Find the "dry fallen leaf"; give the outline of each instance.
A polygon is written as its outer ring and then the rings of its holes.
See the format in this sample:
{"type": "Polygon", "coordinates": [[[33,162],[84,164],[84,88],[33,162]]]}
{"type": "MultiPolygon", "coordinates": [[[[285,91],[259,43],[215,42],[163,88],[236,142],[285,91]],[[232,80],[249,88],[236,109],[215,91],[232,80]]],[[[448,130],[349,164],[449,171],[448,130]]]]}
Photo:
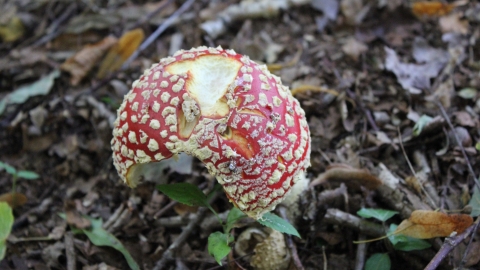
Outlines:
{"type": "Polygon", "coordinates": [[[421,239],[426,239],[438,237],[448,237],[454,232],[461,233],[473,223],[473,219],[471,216],[464,214],[447,214],[439,212],[424,210],[415,210],[411,215],[409,219],[403,221],[392,234],[400,234],[411,237],[421,239]]]}
{"type": "Polygon", "coordinates": [[[342,47],[343,52],[356,61],[357,61],[360,55],[368,50],[368,48],[364,43],[359,41],[352,37],[347,39],[347,41],[342,47]]]}
{"type": "Polygon", "coordinates": [[[67,201],[65,204],[65,208],[66,220],[67,224],[74,226],[75,228],[82,229],[86,229],[90,227],[91,227],[91,222],[87,218],[83,217],[81,213],[77,210],[76,205],[74,201],[67,201]]]}
{"type": "Polygon", "coordinates": [[[351,25],[355,25],[360,23],[365,16],[365,12],[363,10],[365,9],[365,5],[364,1],[360,0],[341,0],[340,3],[340,9],[342,13],[345,17],[347,23],[351,25]]]}
{"type": "Polygon", "coordinates": [[[439,24],[441,29],[443,33],[447,33],[451,32],[461,34],[467,34],[468,32],[469,24],[468,20],[464,19],[460,19],[462,18],[462,14],[458,13],[452,13],[452,14],[440,18],[439,20],[439,24]]]}
{"type": "Polygon", "coordinates": [[[406,181],[407,186],[411,188],[417,192],[417,194],[422,194],[422,185],[419,180],[416,176],[409,176],[405,178],[405,183],[406,181]]]}
{"type": "Polygon", "coordinates": [[[349,188],[354,188],[358,189],[360,185],[370,189],[375,189],[381,185],[382,181],[372,174],[366,170],[362,169],[356,169],[347,165],[343,164],[335,164],[329,166],[325,172],[320,175],[315,179],[311,182],[309,186],[311,187],[327,182],[342,182],[346,184],[349,188]]]}
{"type": "Polygon", "coordinates": [[[57,141],[57,137],[56,133],[52,132],[38,136],[29,136],[28,133],[28,128],[26,125],[22,125],[22,132],[23,150],[33,152],[39,152],[43,151],[47,149],[53,144],[57,141]]]}
{"type": "Polygon", "coordinates": [[[27,202],[27,198],[24,194],[15,192],[8,192],[10,193],[1,194],[0,197],[0,202],[6,202],[11,208],[15,208],[23,205],[27,202]]]}
{"type": "Polygon", "coordinates": [[[440,101],[442,105],[446,108],[450,108],[452,103],[452,98],[454,97],[455,93],[454,82],[453,78],[449,77],[448,79],[438,85],[438,86],[432,94],[427,96],[425,100],[431,101],[435,101],[436,100],[440,101]]]}
{"type": "Polygon", "coordinates": [[[459,1],[451,3],[445,3],[438,1],[424,1],[418,2],[412,4],[412,13],[418,17],[428,17],[443,16],[451,12],[455,7],[463,5],[469,2],[467,1],[459,1]]]}
{"type": "Polygon", "coordinates": [[[116,70],[120,68],[121,66],[130,56],[136,50],[143,40],[145,35],[142,29],[138,28],[124,33],[115,46],[111,47],[108,53],[103,60],[98,71],[97,76],[99,78],[103,78],[108,73],[116,70]]]}
{"type": "Polygon", "coordinates": [[[68,72],[72,75],[70,80],[72,85],[77,85],[87,74],[92,68],[100,59],[108,49],[117,43],[117,39],[112,36],[108,36],[101,41],[97,43],[91,45],[87,45],[73,56],[68,59],[61,65],[61,69],[68,72]]]}
{"type": "Polygon", "coordinates": [[[425,54],[415,53],[414,51],[414,55],[425,55],[417,59],[425,63],[417,64],[405,63],[401,61],[397,53],[393,50],[385,46],[386,57],[385,60],[385,68],[395,74],[399,83],[401,84],[403,88],[413,94],[420,94],[425,89],[431,89],[431,78],[437,77],[441,69],[448,63],[448,58],[442,57],[438,54],[434,53],[430,54],[431,53],[426,54],[427,50],[421,50],[425,54]],[[424,57],[428,55],[428,58],[424,57]]]}
{"type": "Polygon", "coordinates": [[[472,245],[469,252],[467,254],[465,258],[466,264],[465,262],[465,267],[471,267],[477,264],[480,260],[480,242],[476,241],[478,242],[472,242],[472,245]]]}
{"type": "Polygon", "coordinates": [[[193,213],[197,212],[198,208],[198,206],[190,206],[183,204],[179,203],[175,205],[174,206],[173,208],[176,213],[181,216],[185,216],[191,213],[193,213]]]}

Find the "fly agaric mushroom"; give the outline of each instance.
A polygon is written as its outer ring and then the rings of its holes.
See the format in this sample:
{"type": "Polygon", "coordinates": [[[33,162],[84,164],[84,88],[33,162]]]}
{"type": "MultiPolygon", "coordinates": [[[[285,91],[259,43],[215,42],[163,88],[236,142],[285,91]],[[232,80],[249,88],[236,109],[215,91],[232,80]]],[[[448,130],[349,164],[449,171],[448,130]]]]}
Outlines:
{"type": "Polygon", "coordinates": [[[250,217],[257,219],[280,203],[296,182],[303,178],[303,173],[310,164],[310,135],[304,112],[287,87],[282,85],[280,78],[270,73],[264,65],[259,65],[245,56],[220,48],[208,48],[204,46],[185,51],[181,50],[153,65],[135,82],[118,110],[111,141],[114,165],[122,179],[131,187],[135,187],[142,177],[142,165],[163,160],[182,152],[195,156],[204,163],[210,174],[214,175],[223,188],[231,202],[250,217]]]}

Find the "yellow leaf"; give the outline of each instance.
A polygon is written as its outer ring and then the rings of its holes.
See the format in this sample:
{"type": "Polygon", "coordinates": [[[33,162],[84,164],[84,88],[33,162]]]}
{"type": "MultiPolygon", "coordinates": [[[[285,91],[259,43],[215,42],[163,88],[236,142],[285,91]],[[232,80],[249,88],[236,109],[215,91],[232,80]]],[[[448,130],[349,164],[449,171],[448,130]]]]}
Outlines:
{"type": "Polygon", "coordinates": [[[423,210],[415,210],[411,215],[409,219],[403,221],[392,234],[400,234],[411,237],[421,239],[426,239],[438,237],[448,237],[454,232],[461,233],[473,223],[473,219],[471,216],[464,214],[447,214],[439,212],[423,210]]]}
{"type": "Polygon", "coordinates": [[[144,33],[142,29],[136,27],[136,29],[126,32],[119,40],[117,44],[110,49],[108,53],[103,60],[98,72],[97,75],[98,78],[103,78],[107,73],[112,72],[119,69],[124,62],[129,58],[142,42],[144,38],[144,33]]]}
{"type": "Polygon", "coordinates": [[[422,1],[420,2],[416,2],[412,4],[412,13],[418,17],[432,17],[443,16],[451,12],[455,7],[463,5],[469,1],[459,1],[451,3],[445,3],[438,1],[422,1]]]}
{"type": "Polygon", "coordinates": [[[12,17],[6,25],[0,25],[0,36],[3,40],[5,42],[12,42],[17,40],[23,36],[25,32],[25,29],[23,24],[19,17],[12,17]]]}

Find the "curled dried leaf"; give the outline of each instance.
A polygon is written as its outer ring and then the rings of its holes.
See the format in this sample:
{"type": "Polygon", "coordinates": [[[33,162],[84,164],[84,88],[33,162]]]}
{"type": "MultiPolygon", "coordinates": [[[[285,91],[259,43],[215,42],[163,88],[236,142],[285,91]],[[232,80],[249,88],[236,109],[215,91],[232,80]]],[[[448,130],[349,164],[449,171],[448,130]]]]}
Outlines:
{"type": "Polygon", "coordinates": [[[473,222],[473,218],[471,216],[464,214],[447,214],[439,212],[424,210],[415,210],[411,215],[409,219],[403,221],[392,234],[400,234],[411,237],[421,239],[426,239],[438,237],[448,237],[454,232],[461,233],[467,229],[473,222]]]}
{"type": "Polygon", "coordinates": [[[71,73],[71,79],[70,81],[72,85],[77,85],[88,73],[93,67],[101,58],[110,47],[117,43],[117,38],[112,36],[108,36],[101,41],[95,44],[87,45],[73,56],[68,59],[61,65],[61,70],[71,73]]]}
{"type": "Polygon", "coordinates": [[[98,72],[97,75],[98,78],[103,78],[108,73],[119,69],[122,65],[138,47],[144,39],[144,34],[143,29],[137,28],[123,34],[120,38],[115,46],[111,47],[108,53],[103,60],[98,72]]]}
{"type": "Polygon", "coordinates": [[[15,192],[8,192],[10,193],[1,194],[0,197],[0,202],[6,202],[11,208],[15,208],[23,205],[27,202],[27,198],[24,194],[15,192]]]}
{"type": "Polygon", "coordinates": [[[350,188],[358,189],[361,185],[365,187],[372,190],[377,188],[382,184],[381,180],[364,169],[357,169],[344,164],[333,164],[328,167],[326,172],[320,175],[310,183],[310,187],[311,187],[327,182],[341,182],[346,184],[350,188]]]}
{"type": "Polygon", "coordinates": [[[67,201],[65,204],[65,213],[67,225],[68,224],[78,229],[87,229],[91,227],[91,221],[85,217],[77,210],[76,205],[74,201],[67,201]]]}

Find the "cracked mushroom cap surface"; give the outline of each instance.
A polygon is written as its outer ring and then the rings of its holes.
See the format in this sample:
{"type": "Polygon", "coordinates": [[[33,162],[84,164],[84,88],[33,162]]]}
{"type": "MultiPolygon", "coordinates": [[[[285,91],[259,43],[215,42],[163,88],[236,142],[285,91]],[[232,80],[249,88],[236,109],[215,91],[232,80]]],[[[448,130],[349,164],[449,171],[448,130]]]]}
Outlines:
{"type": "Polygon", "coordinates": [[[161,161],[182,152],[195,156],[204,163],[210,174],[214,175],[232,203],[249,216],[257,219],[280,203],[310,164],[310,134],[304,111],[286,86],[282,85],[280,78],[270,73],[264,65],[259,65],[246,56],[220,48],[197,47],[190,50],[181,50],[153,65],[135,82],[118,110],[111,141],[114,165],[122,179],[131,187],[135,187],[141,178],[143,164],[161,161]]]}

